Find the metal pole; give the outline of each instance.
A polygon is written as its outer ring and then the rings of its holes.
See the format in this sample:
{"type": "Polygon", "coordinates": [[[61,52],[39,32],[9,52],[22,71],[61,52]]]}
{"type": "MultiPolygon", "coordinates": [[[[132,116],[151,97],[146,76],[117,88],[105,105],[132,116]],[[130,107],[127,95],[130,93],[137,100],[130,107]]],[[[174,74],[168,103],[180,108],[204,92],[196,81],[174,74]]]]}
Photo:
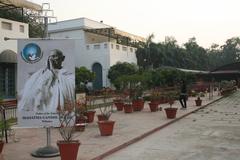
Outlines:
{"type": "MultiPolygon", "coordinates": [[[[45,147],[37,149],[36,151],[32,152],[32,156],[37,157],[54,157],[59,156],[59,152],[58,148],[51,146],[51,129],[52,128],[48,127],[46,128],[47,142],[47,143],[45,147]]],[[[48,18],[46,15],[44,18],[44,37],[42,38],[47,38],[48,36],[48,18]]]]}
{"type": "Polygon", "coordinates": [[[8,137],[7,132],[7,127],[6,129],[7,125],[6,118],[5,109],[6,108],[2,107],[3,109],[3,113],[4,125],[3,123],[4,127],[5,137],[6,143],[8,143],[8,138],[7,135],[8,137]]]}
{"type": "MultiPolygon", "coordinates": [[[[48,16],[44,17],[44,38],[47,38],[48,36],[48,17],[46,17],[48,16]]],[[[50,127],[48,127],[46,128],[47,136],[47,146],[51,146],[51,134],[50,127]]]]}
{"type": "Polygon", "coordinates": [[[47,129],[46,127],[47,137],[47,146],[51,146],[51,131],[49,126],[47,129]]]}
{"type": "Polygon", "coordinates": [[[47,38],[48,36],[48,17],[44,17],[44,38],[47,38]]]}

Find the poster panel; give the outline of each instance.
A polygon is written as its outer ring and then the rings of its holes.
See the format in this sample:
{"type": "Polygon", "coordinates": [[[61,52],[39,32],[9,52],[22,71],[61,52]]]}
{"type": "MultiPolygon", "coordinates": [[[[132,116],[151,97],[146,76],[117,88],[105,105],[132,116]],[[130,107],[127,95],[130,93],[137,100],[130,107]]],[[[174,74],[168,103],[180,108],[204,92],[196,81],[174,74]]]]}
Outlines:
{"type": "Polygon", "coordinates": [[[75,71],[74,56],[75,46],[74,40],[18,40],[18,47],[17,86],[18,110],[18,122],[20,127],[55,127],[59,126],[59,120],[57,110],[59,107],[63,108],[66,101],[74,102],[75,94],[75,71]]]}

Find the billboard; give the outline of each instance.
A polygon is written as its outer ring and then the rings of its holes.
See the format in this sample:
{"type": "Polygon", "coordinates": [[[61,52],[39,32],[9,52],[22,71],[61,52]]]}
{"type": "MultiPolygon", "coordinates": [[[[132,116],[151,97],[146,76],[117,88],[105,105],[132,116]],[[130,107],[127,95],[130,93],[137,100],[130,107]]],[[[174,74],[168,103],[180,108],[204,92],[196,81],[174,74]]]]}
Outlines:
{"type": "Polygon", "coordinates": [[[17,70],[17,87],[18,109],[18,122],[20,127],[55,127],[59,126],[59,120],[57,111],[59,107],[63,108],[66,101],[74,102],[75,94],[75,70],[74,57],[75,45],[74,40],[18,40],[18,53],[17,57],[18,61],[17,70]]]}

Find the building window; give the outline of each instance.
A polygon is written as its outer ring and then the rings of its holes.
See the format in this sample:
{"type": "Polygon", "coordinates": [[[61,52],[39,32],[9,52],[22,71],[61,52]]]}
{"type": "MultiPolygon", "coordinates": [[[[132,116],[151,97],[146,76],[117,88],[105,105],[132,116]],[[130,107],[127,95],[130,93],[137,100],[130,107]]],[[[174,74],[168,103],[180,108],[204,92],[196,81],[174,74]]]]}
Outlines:
{"type": "Polygon", "coordinates": [[[19,26],[19,31],[23,33],[24,33],[24,26],[22,25],[19,26]]]}
{"type": "Polygon", "coordinates": [[[97,45],[94,45],[94,49],[100,49],[100,45],[99,44],[95,44],[97,45]]]}
{"type": "Polygon", "coordinates": [[[107,44],[105,42],[104,47],[105,48],[107,48],[107,44]]]}
{"type": "Polygon", "coordinates": [[[2,94],[3,98],[14,98],[15,96],[15,88],[16,90],[15,81],[16,79],[15,74],[16,76],[15,72],[16,72],[15,68],[15,64],[10,64],[6,63],[5,65],[4,63],[0,65],[0,93],[2,94]]]}
{"type": "Polygon", "coordinates": [[[88,45],[86,45],[86,49],[89,50],[90,48],[90,46],[88,45]]]}
{"type": "Polygon", "coordinates": [[[12,30],[12,23],[6,22],[2,22],[1,25],[2,29],[8,30],[12,30]]]}
{"type": "Polygon", "coordinates": [[[127,51],[127,47],[123,46],[122,49],[123,51],[127,51]]]}
{"type": "Polygon", "coordinates": [[[130,48],[130,52],[133,52],[133,50],[134,49],[130,48]]]}
{"type": "Polygon", "coordinates": [[[116,49],[119,50],[119,45],[116,45],[116,49]]]}

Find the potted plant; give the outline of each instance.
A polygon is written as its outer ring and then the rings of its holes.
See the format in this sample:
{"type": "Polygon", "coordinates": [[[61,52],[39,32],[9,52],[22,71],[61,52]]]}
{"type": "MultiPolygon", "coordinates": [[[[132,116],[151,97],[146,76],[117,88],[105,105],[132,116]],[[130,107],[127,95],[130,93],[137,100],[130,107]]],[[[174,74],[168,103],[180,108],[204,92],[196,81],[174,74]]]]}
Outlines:
{"type": "Polygon", "coordinates": [[[73,134],[75,130],[75,106],[74,102],[66,101],[63,107],[63,108],[59,105],[57,109],[59,120],[59,127],[58,127],[60,134],[63,139],[64,140],[59,140],[57,141],[57,145],[58,145],[61,158],[61,160],[75,160],[77,159],[78,149],[80,145],[80,144],[79,140],[73,140],[73,134]]]}
{"type": "Polygon", "coordinates": [[[131,100],[132,98],[132,106],[134,111],[141,111],[144,107],[144,101],[142,97],[143,93],[143,87],[142,89],[141,85],[138,85],[135,87],[136,88],[131,91],[134,92],[130,95],[132,95],[131,100]]]}
{"type": "Polygon", "coordinates": [[[107,103],[102,107],[100,107],[101,114],[99,115],[98,116],[99,122],[98,120],[98,125],[101,136],[108,136],[112,135],[115,122],[116,121],[109,120],[110,117],[112,112],[112,105],[111,103],[107,103]]]}
{"type": "Polygon", "coordinates": [[[124,104],[123,101],[122,96],[119,96],[115,98],[113,102],[117,109],[117,111],[122,111],[123,109],[124,104]]]}
{"type": "Polygon", "coordinates": [[[108,120],[112,113],[112,107],[113,103],[111,102],[107,102],[107,99],[113,98],[106,93],[108,92],[104,92],[103,95],[103,104],[99,104],[98,107],[100,111],[100,114],[97,115],[98,119],[98,121],[101,121],[108,120]]]}
{"type": "Polygon", "coordinates": [[[84,131],[86,126],[87,118],[84,114],[85,109],[84,105],[85,107],[85,104],[79,100],[78,99],[76,103],[75,114],[75,130],[78,131],[84,131]]]}
{"type": "Polygon", "coordinates": [[[169,91],[167,94],[168,98],[168,102],[170,106],[170,107],[164,109],[166,113],[167,117],[167,118],[172,119],[176,118],[177,108],[173,108],[172,105],[173,105],[176,98],[176,92],[174,91],[169,91]]]}
{"type": "Polygon", "coordinates": [[[95,102],[94,97],[88,96],[86,98],[86,102],[84,106],[85,106],[85,110],[84,114],[87,118],[87,122],[90,123],[92,123],[94,121],[94,117],[96,112],[97,111],[93,110],[94,104],[95,102]]]}
{"type": "Polygon", "coordinates": [[[132,104],[130,99],[127,99],[124,104],[124,112],[127,113],[132,113],[133,111],[133,109],[132,104]]]}
{"type": "Polygon", "coordinates": [[[150,100],[151,100],[149,104],[149,105],[151,112],[156,112],[158,110],[159,100],[159,92],[155,91],[154,90],[151,94],[150,100]]]}
{"type": "Polygon", "coordinates": [[[204,96],[204,93],[200,92],[199,91],[196,101],[195,99],[196,106],[201,106],[202,104],[202,99],[200,97],[204,96]]]}
{"type": "MultiPolygon", "coordinates": [[[[12,120],[15,120],[11,118],[12,119],[5,120],[1,120],[0,123],[0,153],[1,155],[4,146],[4,142],[3,139],[8,130],[11,128],[12,120]]],[[[0,107],[3,102],[4,102],[2,96],[0,92],[0,107]]],[[[3,108],[0,108],[1,111],[3,108]]]]}

